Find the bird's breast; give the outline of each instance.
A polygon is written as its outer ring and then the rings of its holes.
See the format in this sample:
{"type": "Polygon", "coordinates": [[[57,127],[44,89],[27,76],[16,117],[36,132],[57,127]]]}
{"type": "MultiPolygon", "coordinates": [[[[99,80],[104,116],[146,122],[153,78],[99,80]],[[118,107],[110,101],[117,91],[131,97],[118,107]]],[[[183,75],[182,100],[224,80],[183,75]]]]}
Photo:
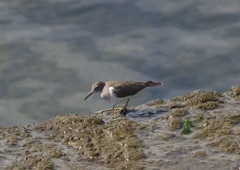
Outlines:
{"type": "Polygon", "coordinates": [[[103,90],[101,94],[101,98],[105,100],[109,101],[116,104],[119,103],[120,103],[132,97],[133,96],[121,97],[119,99],[119,96],[118,98],[114,92],[114,87],[110,87],[108,88],[103,90]]]}

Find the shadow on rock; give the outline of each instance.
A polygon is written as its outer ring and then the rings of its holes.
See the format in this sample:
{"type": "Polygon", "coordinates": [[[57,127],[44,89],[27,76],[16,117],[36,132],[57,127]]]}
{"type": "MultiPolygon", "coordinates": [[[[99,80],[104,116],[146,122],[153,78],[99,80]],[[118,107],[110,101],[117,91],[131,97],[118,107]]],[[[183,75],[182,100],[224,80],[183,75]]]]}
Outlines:
{"type": "Polygon", "coordinates": [[[171,109],[159,109],[161,108],[157,109],[139,109],[138,108],[129,110],[128,111],[126,115],[126,117],[131,118],[149,118],[156,117],[164,113],[169,111],[171,109]]]}

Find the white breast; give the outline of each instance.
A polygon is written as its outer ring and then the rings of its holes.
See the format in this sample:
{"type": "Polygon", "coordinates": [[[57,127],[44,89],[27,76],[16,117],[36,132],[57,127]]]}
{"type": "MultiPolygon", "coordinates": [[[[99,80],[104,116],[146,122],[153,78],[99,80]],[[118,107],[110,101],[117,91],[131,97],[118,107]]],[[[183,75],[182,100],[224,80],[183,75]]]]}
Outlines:
{"type": "Polygon", "coordinates": [[[120,98],[116,97],[117,96],[113,93],[114,87],[109,87],[109,95],[110,93],[109,97],[109,101],[110,101],[116,104],[120,103],[126,100],[131,98],[133,96],[124,97],[120,98]]]}

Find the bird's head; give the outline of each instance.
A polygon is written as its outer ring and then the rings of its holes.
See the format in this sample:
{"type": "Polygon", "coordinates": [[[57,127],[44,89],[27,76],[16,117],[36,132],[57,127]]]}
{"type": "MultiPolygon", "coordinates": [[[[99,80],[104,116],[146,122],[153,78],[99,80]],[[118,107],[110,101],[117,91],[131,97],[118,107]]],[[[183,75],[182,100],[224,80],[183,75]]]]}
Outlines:
{"type": "Polygon", "coordinates": [[[90,96],[95,93],[102,92],[103,89],[105,85],[105,83],[101,81],[97,81],[98,82],[94,82],[92,85],[92,88],[90,92],[85,98],[84,100],[85,100],[90,96]]]}

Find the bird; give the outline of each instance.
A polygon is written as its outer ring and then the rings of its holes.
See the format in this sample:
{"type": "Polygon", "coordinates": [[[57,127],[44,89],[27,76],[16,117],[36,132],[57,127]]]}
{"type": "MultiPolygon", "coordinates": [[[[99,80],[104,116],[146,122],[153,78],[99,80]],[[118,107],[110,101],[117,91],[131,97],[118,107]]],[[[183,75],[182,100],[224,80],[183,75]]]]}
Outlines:
{"type": "Polygon", "coordinates": [[[139,81],[121,80],[114,80],[105,82],[101,81],[97,81],[92,84],[92,86],[91,90],[88,95],[84,98],[84,101],[93,94],[96,93],[100,94],[100,97],[105,100],[113,103],[113,108],[111,109],[114,109],[115,105],[124,101],[127,100],[127,101],[124,107],[121,111],[121,114],[126,115],[127,111],[127,109],[126,108],[131,97],[132,97],[142,90],[148,87],[151,87],[163,85],[163,82],[143,81],[139,81]]]}

